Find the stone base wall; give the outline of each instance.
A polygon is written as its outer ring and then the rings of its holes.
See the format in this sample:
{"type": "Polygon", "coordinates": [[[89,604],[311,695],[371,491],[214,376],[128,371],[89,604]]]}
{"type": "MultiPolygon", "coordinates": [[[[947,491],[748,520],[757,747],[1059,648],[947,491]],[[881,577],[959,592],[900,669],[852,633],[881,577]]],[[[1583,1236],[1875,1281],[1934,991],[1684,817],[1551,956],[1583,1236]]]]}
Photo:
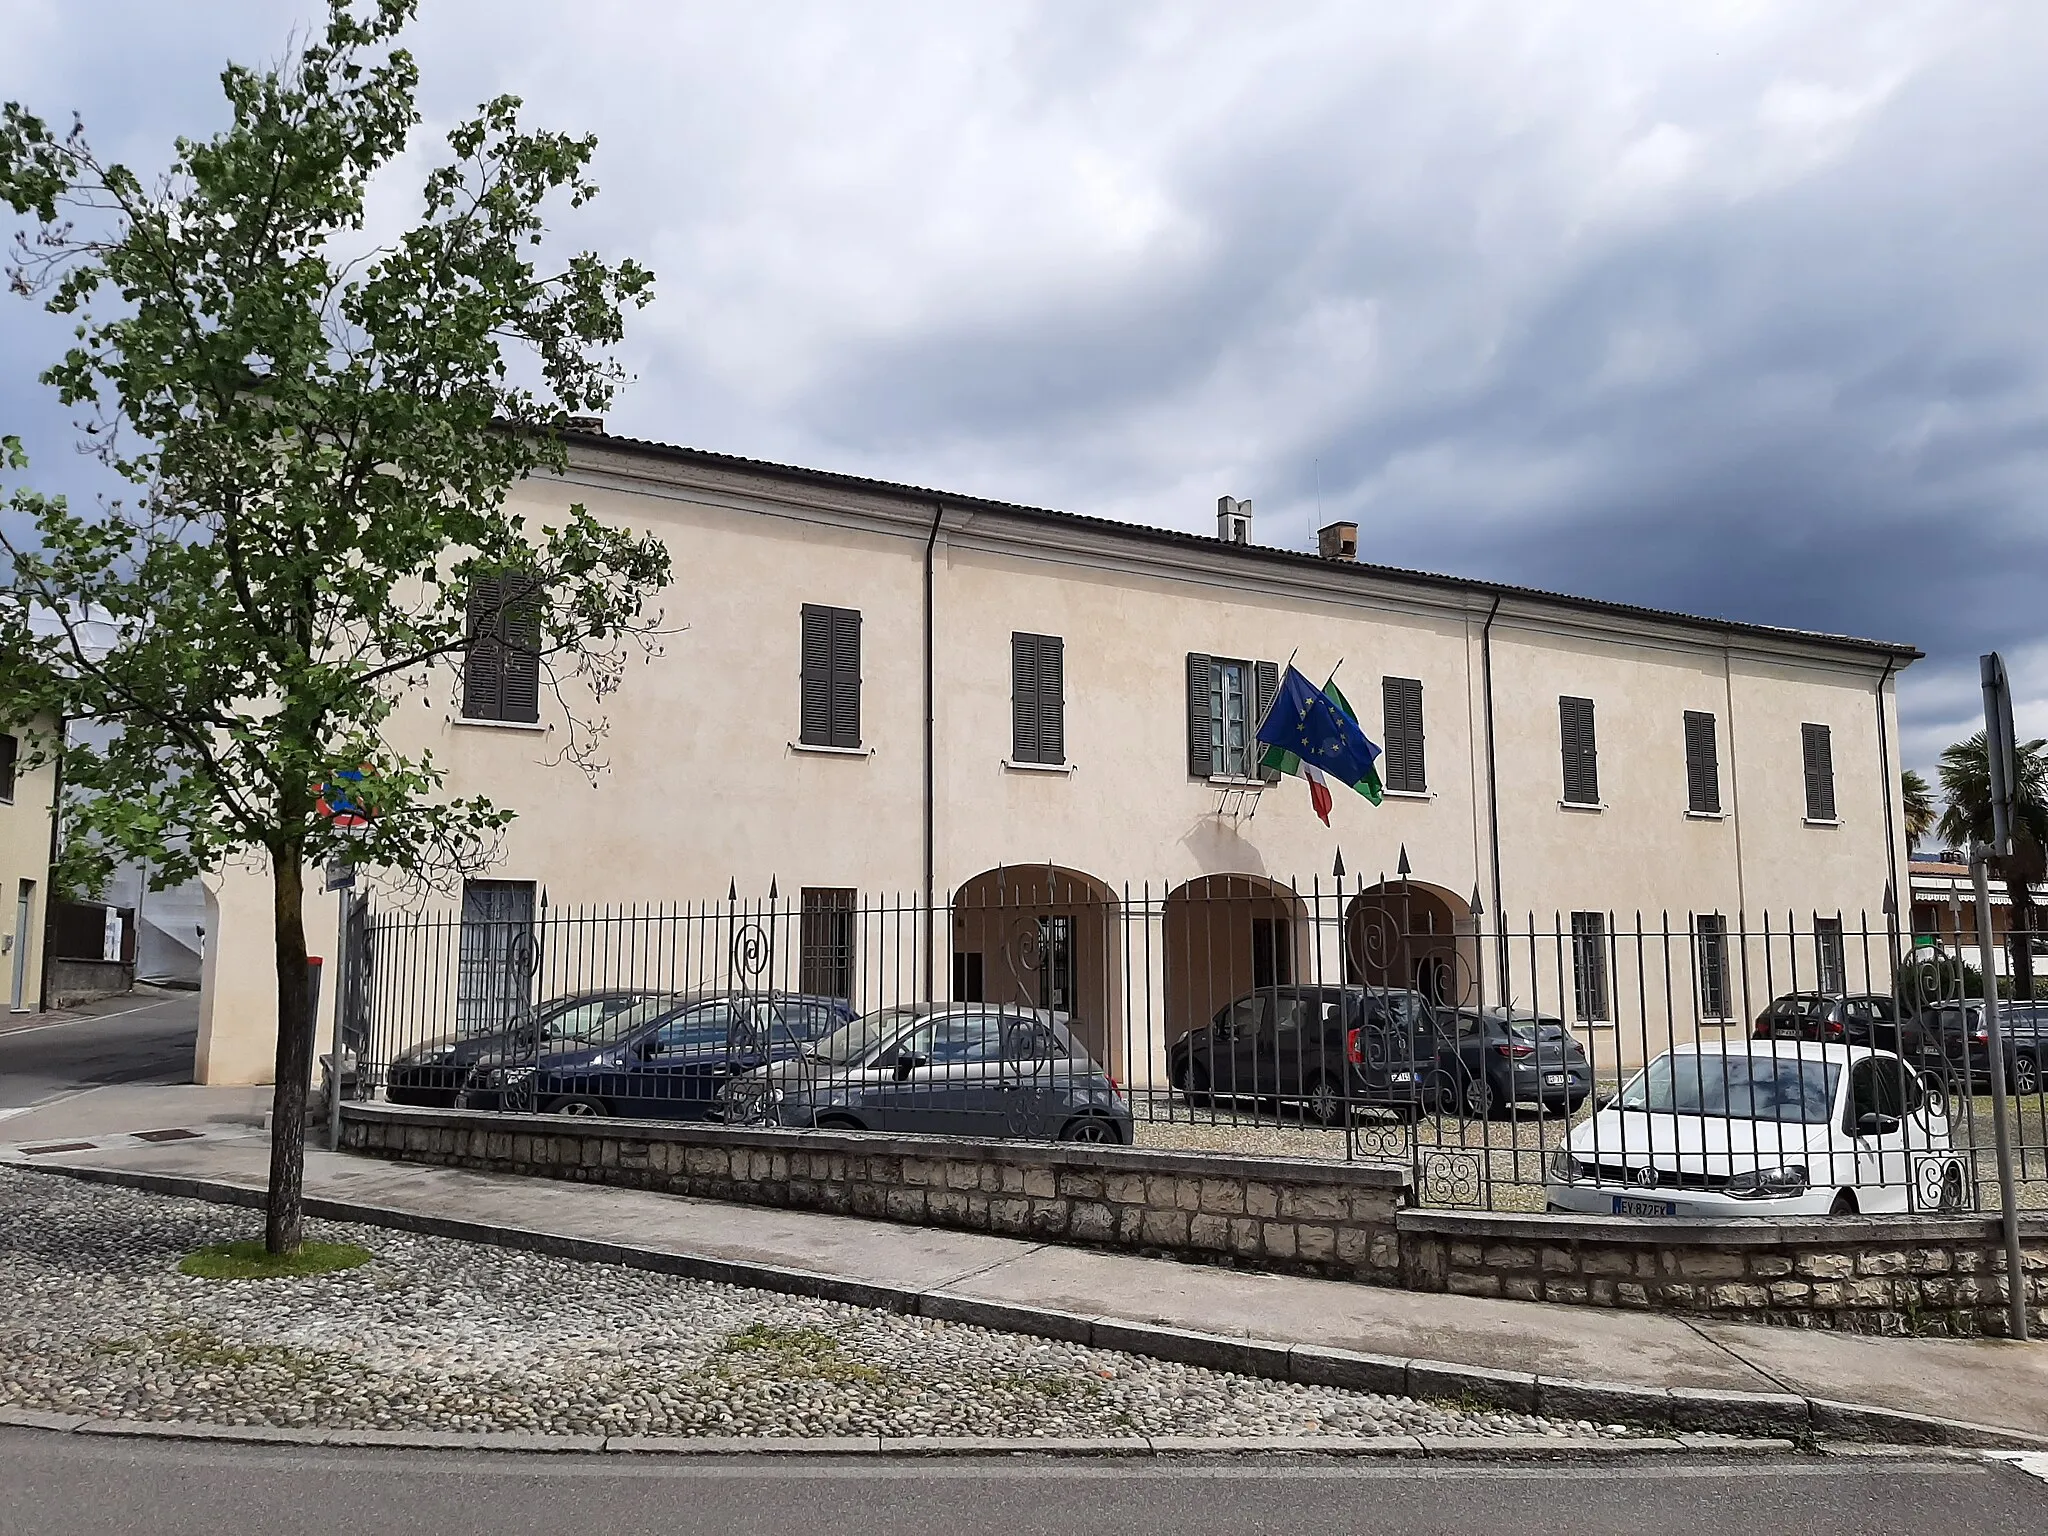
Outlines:
{"type": "Polygon", "coordinates": [[[127,993],[133,989],[135,968],[130,964],[118,961],[67,959],[52,957],[45,962],[46,1007],[62,1009],[86,1002],[127,993]]]}
{"type": "MultiPolygon", "coordinates": [[[[1403,1284],[1412,1289],[1499,1298],[1689,1312],[1727,1319],[1878,1333],[1999,1336],[2007,1332],[2006,1256],[1999,1222],[1980,1218],[1846,1217],[1825,1220],[1750,1220],[1702,1226],[1689,1222],[1626,1222],[1566,1216],[1520,1217],[1413,1210],[1400,1215],[1403,1284]]],[[[2022,1219],[2024,1273],[2034,1330],[2048,1333],[2048,1217],[2022,1219]]]]}
{"type": "Polygon", "coordinates": [[[347,1104],[342,1109],[342,1148],[407,1161],[651,1189],[731,1201],[840,1213],[1390,1284],[1399,1283],[1400,1258],[1395,1216],[1407,1196],[1406,1170],[1370,1165],[1153,1152],[1127,1148],[813,1131],[741,1130],[705,1124],[579,1120],[347,1104]]]}

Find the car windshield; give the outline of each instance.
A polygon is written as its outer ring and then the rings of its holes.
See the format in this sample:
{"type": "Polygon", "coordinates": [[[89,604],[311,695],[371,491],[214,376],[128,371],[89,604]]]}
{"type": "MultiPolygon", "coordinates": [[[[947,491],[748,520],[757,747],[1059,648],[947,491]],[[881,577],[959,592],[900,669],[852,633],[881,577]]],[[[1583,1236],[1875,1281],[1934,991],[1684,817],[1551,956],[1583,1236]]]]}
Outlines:
{"type": "Polygon", "coordinates": [[[651,1022],[676,1006],[676,998],[658,995],[640,998],[624,1006],[614,1006],[607,1011],[574,1012],[549,1024],[547,1028],[551,1038],[582,1043],[593,1043],[617,1039],[651,1022]]]}
{"type": "Polygon", "coordinates": [[[913,1006],[878,1011],[850,1021],[817,1041],[812,1052],[820,1062],[835,1066],[850,1066],[869,1055],[880,1045],[895,1038],[902,1029],[920,1016],[920,1010],[913,1006]]]}
{"type": "Polygon", "coordinates": [[[1842,1067],[1836,1063],[1790,1056],[1695,1054],[1662,1055],[1623,1089],[1617,1103],[1623,1111],[1682,1114],[1788,1123],[1818,1124],[1827,1122],[1842,1067]]]}
{"type": "Polygon", "coordinates": [[[1818,996],[1792,996],[1779,999],[1774,1006],[1775,1012],[1781,1015],[1805,1017],[1818,1017],[1828,1012],[1831,1000],[1818,996]]]}

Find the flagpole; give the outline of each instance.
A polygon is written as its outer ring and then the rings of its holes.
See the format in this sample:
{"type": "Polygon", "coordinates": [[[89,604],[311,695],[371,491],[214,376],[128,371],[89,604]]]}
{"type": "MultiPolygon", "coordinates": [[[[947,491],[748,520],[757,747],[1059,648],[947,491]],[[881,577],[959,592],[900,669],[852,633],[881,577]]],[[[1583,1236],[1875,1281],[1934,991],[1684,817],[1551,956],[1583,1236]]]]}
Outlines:
{"type": "MultiPolygon", "coordinates": [[[[1266,709],[1261,715],[1253,732],[1252,739],[1256,742],[1280,696],[1280,689],[1277,685],[1273,698],[1269,701],[1266,709]]],[[[1291,650],[1287,660],[1281,668],[1280,679],[1283,684],[1287,672],[1292,669],[1293,662],[1298,652],[1298,646],[1291,650]]]]}

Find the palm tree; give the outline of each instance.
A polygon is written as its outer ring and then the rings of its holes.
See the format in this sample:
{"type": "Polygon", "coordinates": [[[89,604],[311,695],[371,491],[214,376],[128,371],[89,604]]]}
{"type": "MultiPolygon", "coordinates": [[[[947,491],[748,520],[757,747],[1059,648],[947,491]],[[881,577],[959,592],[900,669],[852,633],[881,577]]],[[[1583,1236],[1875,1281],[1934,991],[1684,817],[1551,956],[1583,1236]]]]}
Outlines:
{"type": "Polygon", "coordinates": [[[1908,768],[1901,775],[1905,828],[1911,845],[1917,846],[1934,831],[1938,817],[1931,788],[1919,771],[1908,768]]]}
{"type": "MultiPolygon", "coordinates": [[[[1985,733],[1981,731],[1943,750],[1938,773],[1947,807],[1936,826],[1941,837],[1957,846],[1991,840],[1991,823],[1988,755],[1985,733]]],[[[2048,740],[2038,739],[2020,744],[2016,750],[2016,832],[2031,838],[2037,845],[2048,846],[2048,740]]],[[[2007,885],[2013,909],[2009,935],[2015,996],[2033,997],[2033,979],[2031,936],[2035,928],[2033,898],[2030,881],[2008,877],[2007,885]]]]}

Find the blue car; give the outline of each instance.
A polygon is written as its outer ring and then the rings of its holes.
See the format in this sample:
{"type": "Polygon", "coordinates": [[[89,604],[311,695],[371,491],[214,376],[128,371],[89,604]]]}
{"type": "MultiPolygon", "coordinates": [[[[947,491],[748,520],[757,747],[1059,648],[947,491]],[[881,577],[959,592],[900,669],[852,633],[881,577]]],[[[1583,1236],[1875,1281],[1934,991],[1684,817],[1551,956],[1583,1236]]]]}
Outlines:
{"type": "Polygon", "coordinates": [[[525,1060],[507,1054],[478,1061],[459,1099],[459,1107],[587,1116],[700,1120],[721,1115],[721,1090],[734,1075],[789,1058],[855,1017],[845,999],[780,993],[707,993],[679,999],[603,1042],[584,1043],[525,1060]]]}

